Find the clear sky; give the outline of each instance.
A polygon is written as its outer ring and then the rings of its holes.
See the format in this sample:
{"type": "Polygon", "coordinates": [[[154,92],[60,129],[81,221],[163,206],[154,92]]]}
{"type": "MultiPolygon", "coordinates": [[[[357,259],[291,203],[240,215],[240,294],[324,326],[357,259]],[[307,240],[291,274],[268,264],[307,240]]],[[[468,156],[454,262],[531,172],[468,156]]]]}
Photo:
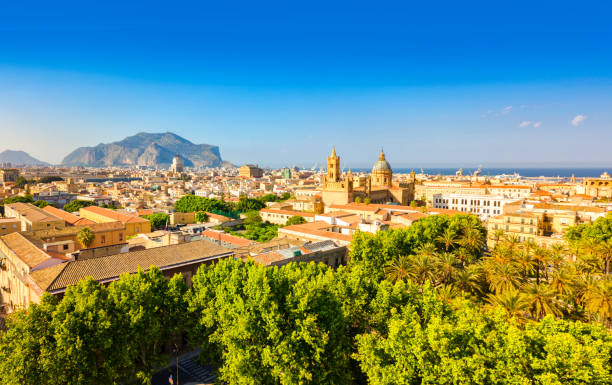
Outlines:
{"type": "Polygon", "coordinates": [[[42,160],[57,163],[76,147],[116,141],[141,131],[155,132],[172,131],[194,142],[220,145],[222,157],[235,163],[251,162],[266,166],[322,163],[334,144],[346,167],[366,167],[374,162],[382,146],[393,167],[535,165],[612,165],[612,5],[605,1],[401,1],[311,1],[119,2],[82,0],[77,2],[23,1],[4,2],[0,14],[0,149],[23,150],[42,160]]]}

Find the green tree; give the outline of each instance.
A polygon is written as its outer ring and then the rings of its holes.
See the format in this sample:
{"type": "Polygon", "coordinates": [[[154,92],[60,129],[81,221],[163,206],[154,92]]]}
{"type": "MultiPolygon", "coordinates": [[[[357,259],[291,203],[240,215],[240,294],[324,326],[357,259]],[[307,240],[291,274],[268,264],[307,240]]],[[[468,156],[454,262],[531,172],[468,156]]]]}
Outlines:
{"type": "Polygon", "coordinates": [[[361,197],[360,196],[356,196],[354,200],[354,202],[358,204],[362,203],[361,197]]]}
{"type": "Polygon", "coordinates": [[[92,201],[74,200],[64,206],[64,211],[70,212],[70,213],[79,211],[80,208],[89,207],[89,206],[93,206],[94,204],[92,201]]]}
{"type": "Polygon", "coordinates": [[[45,201],[41,200],[37,200],[32,203],[35,207],[36,206],[40,208],[43,208],[50,205],[52,206],[54,206],[49,203],[45,201]]]}
{"type": "Polygon", "coordinates": [[[245,214],[244,223],[246,226],[260,223],[264,222],[260,215],[258,211],[250,211],[246,213],[245,214]]]}
{"type": "Polygon", "coordinates": [[[294,225],[303,224],[307,222],[305,218],[301,216],[291,216],[287,221],[285,225],[286,226],[294,225]]]}
{"type": "Polygon", "coordinates": [[[243,196],[241,196],[236,206],[237,211],[245,213],[251,211],[258,211],[266,207],[265,203],[258,199],[250,198],[243,196]]]}
{"type": "Polygon", "coordinates": [[[77,234],[77,240],[86,248],[88,248],[93,243],[95,236],[91,229],[87,227],[83,227],[77,234]]]}
{"type": "Polygon", "coordinates": [[[0,384],[21,384],[25,385],[50,384],[54,370],[55,350],[54,331],[51,327],[52,316],[57,304],[57,298],[47,293],[43,297],[40,305],[31,305],[27,311],[21,310],[10,315],[7,320],[7,330],[0,333],[0,384]]]}
{"type": "Polygon", "coordinates": [[[44,176],[38,180],[38,183],[50,183],[56,181],[63,181],[63,178],[62,178],[58,176],[44,176]]]}
{"type": "Polygon", "coordinates": [[[108,300],[115,312],[116,319],[113,324],[122,332],[117,337],[122,348],[121,365],[125,367],[144,383],[148,383],[155,370],[166,365],[169,357],[164,351],[165,345],[180,333],[187,321],[187,304],[186,299],[187,287],[181,275],[176,275],[170,280],[166,279],[158,268],[153,267],[146,273],[141,269],[135,274],[123,274],[119,280],[112,283],[108,289],[108,300]]]}
{"type": "Polygon", "coordinates": [[[368,197],[367,196],[364,200],[364,204],[369,205],[371,203],[371,199],[368,197]]]}
{"type": "Polygon", "coordinates": [[[169,220],[169,216],[167,214],[163,213],[153,213],[155,214],[145,215],[141,216],[141,217],[150,221],[152,229],[155,230],[164,229],[169,220]]]}
{"type": "Polygon", "coordinates": [[[196,222],[201,223],[205,223],[209,221],[209,216],[206,212],[202,211],[200,211],[196,213],[195,218],[196,222]]]}
{"type": "Polygon", "coordinates": [[[227,259],[207,268],[201,268],[193,278],[194,291],[190,303],[190,310],[199,317],[193,336],[198,342],[209,359],[212,354],[221,365],[219,371],[221,381],[238,384],[253,384],[350,383],[349,356],[351,341],[347,336],[342,305],[335,295],[334,272],[321,264],[291,264],[280,269],[271,269],[249,263],[227,259]]]}

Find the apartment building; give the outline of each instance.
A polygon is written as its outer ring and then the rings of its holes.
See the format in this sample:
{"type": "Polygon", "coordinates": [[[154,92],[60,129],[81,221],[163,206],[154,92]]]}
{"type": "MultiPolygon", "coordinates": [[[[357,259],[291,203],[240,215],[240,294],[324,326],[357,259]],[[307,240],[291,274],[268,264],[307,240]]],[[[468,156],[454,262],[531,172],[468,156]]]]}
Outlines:
{"type": "Polygon", "coordinates": [[[131,215],[125,214],[109,209],[93,206],[88,206],[80,209],[79,213],[81,218],[86,218],[96,223],[121,222],[125,227],[126,237],[142,233],[151,233],[151,223],[146,219],[131,215]]]}
{"type": "Polygon", "coordinates": [[[450,193],[452,194],[433,194],[433,207],[438,208],[454,210],[464,213],[478,215],[482,220],[486,220],[492,217],[503,213],[503,207],[507,204],[517,200],[498,195],[480,194],[450,193]]]}
{"type": "Polygon", "coordinates": [[[31,204],[19,202],[5,205],[5,217],[14,218],[20,221],[21,225],[20,231],[26,231],[56,228],[60,229],[65,227],[65,223],[63,219],[57,217],[31,204]]]}

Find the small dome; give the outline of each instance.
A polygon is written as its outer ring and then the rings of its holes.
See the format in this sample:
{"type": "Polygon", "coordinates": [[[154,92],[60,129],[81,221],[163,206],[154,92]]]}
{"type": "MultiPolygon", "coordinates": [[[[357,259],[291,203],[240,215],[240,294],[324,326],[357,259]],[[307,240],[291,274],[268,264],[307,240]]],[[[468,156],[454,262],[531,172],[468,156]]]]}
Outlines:
{"type": "Polygon", "coordinates": [[[387,171],[391,172],[392,170],[390,164],[386,161],[384,152],[381,151],[381,153],[379,157],[379,159],[374,165],[372,169],[372,172],[381,171],[387,171]]]}

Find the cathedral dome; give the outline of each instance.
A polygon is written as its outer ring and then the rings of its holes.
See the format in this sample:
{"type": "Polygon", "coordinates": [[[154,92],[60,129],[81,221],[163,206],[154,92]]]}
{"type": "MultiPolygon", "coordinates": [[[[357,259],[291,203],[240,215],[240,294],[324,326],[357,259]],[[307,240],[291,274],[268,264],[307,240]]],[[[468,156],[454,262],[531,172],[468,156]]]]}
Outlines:
{"type": "Polygon", "coordinates": [[[391,172],[392,170],[390,164],[386,161],[384,152],[381,151],[381,153],[379,157],[379,159],[374,165],[372,169],[372,172],[387,171],[391,172]]]}

